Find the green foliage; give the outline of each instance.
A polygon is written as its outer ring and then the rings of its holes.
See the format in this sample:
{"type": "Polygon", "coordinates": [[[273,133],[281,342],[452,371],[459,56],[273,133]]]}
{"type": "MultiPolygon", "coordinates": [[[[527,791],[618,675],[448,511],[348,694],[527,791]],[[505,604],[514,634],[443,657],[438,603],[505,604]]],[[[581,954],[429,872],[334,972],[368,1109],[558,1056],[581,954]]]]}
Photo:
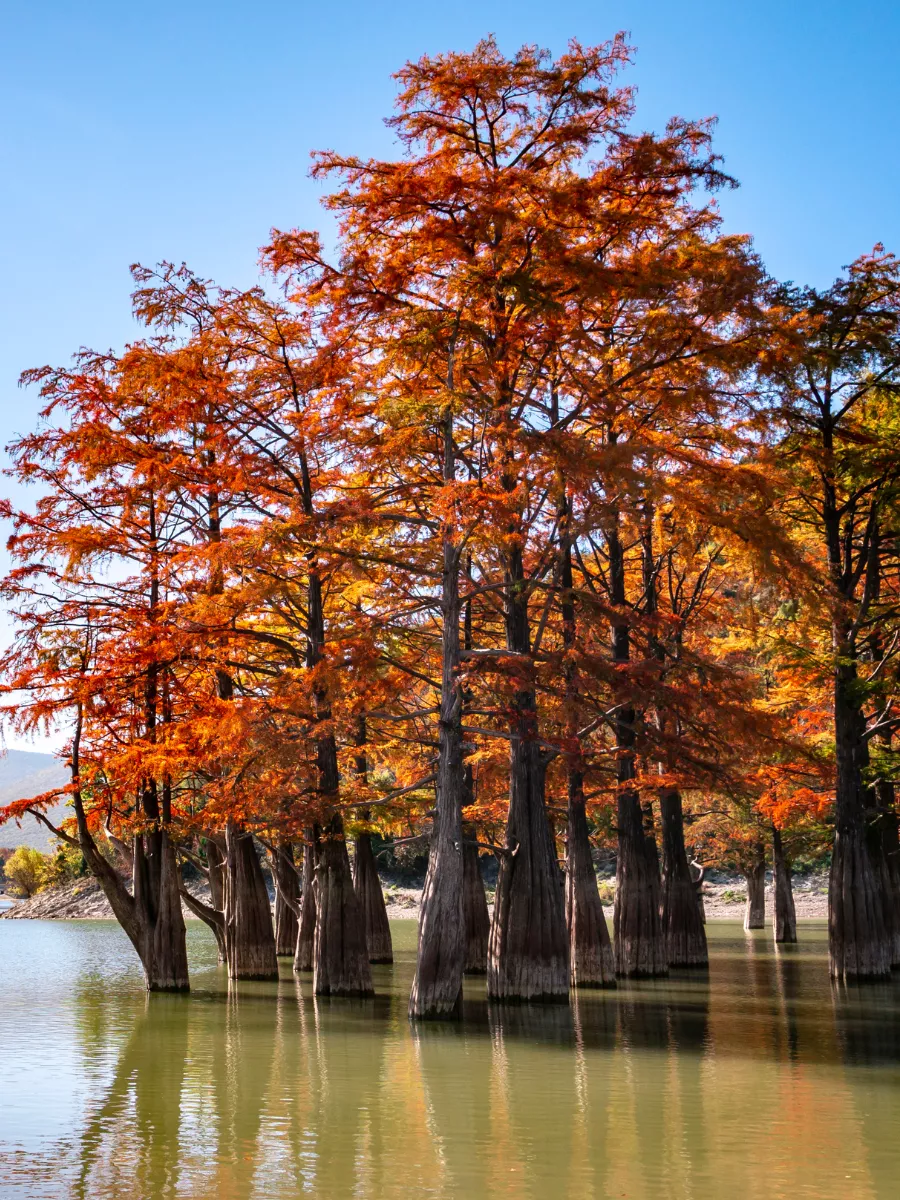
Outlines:
{"type": "Polygon", "coordinates": [[[4,873],[12,895],[23,897],[29,897],[47,888],[71,882],[87,873],[87,867],[80,850],[60,843],[54,852],[47,854],[26,845],[19,846],[7,860],[4,866],[4,873]]]}
{"type": "Polygon", "coordinates": [[[18,847],[5,864],[5,875],[9,885],[11,894],[20,897],[30,897],[42,889],[46,884],[46,875],[49,862],[49,856],[42,854],[39,850],[23,845],[18,847]]]}
{"type": "Polygon", "coordinates": [[[48,861],[45,886],[54,886],[71,882],[88,874],[88,868],[80,849],[60,843],[54,853],[48,856],[48,861]]]}

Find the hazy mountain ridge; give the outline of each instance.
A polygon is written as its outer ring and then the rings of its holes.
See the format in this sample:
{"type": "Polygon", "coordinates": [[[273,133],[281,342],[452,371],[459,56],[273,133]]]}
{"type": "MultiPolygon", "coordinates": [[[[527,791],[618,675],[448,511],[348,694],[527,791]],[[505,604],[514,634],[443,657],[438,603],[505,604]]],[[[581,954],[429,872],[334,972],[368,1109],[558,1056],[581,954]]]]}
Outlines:
{"type": "MultiPolygon", "coordinates": [[[[65,784],[69,778],[66,768],[61,760],[50,754],[9,749],[0,760],[0,806],[43,793],[65,784]]],[[[0,826],[0,848],[14,847],[25,844],[44,850],[48,849],[53,841],[51,833],[33,817],[25,816],[19,828],[14,821],[0,826]]],[[[48,818],[56,824],[71,814],[64,801],[46,811],[48,818]]]]}

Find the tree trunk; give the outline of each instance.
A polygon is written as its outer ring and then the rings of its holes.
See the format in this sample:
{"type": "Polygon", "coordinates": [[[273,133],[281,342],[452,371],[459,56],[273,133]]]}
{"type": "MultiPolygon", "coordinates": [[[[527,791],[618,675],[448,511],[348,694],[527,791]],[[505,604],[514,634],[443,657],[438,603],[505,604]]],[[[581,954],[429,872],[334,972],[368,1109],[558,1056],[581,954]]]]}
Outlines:
{"type": "Polygon", "coordinates": [[[599,893],[589,840],[582,775],[570,770],[567,821],[566,914],[569,936],[571,986],[578,988],[614,987],[616,982],[613,950],[599,893]]]}
{"type": "Polygon", "coordinates": [[[384,897],[369,834],[364,832],[356,839],[354,865],[354,885],[361,910],[367,948],[370,963],[391,964],[393,960],[391,935],[384,897]]]}
{"type": "Polygon", "coordinates": [[[563,669],[566,689],[567,781],[566,885],[565,889],[566,919],[569,944],[570,982],[572,987],[615,987],[615,962],[591,854],[584,793],[584,764],[579,732],[581,721],[577,667],[577,634],[574,585],[573,580],[569,500],[561,486],[560,513],[561,543],[560,566],[562,633],[566,653],[563,669]]]}
{"type": "Polygon", "coordinates": [[[290,843],[278,844],[270,854],[270,864],[275,885],[275,908],[274,912],[276,953],[279,956],[295,956],[298,932],[299,886],[294,860],[294,849],[290,843]]]}
{"type": "MultiPolygon", "coordinates": [[[[867,843],[862,776],[865,752],[863,720],[855,695],[856,670],[845,662],[835,668],[835,701],[834,710],[837,773],[834,840],[829,885],[829,958],[832,977],[843,980],[887,977],[891,971],[892,945],[885,923],[885,902],[881,881],[874,868],[867,843]]],[[[839,649],[849,640],[843,631],[834,638],[839,649]]]]}
{"type": "Polygon", "coordinates": [[[513,704],[510,752],[510,795],[506,835],[506,851],[501,858],[489,944],[487,987],[488,998],[503,1001],[569,1001],[569,948],[565,914],[565,892],[545,803],[546,764],[537,741],[538,729],[527,599],[521,550],[518,545],[509,552],[506,583],[506,646],[516,657],[513,668],[521,674],[513,704]]]}
{"type": "Polygon", "coordinates": [[[374,991],[361,909],[354,889],[342,818],[336,812],[323,832],[316,872],[316,919],[313,955],[314,991],[317,995],[344,996],[372,996],[374,991]]]}
{"type": "MultiPolygon", "coordinates": [[[[446,518],[442,531],[441,621],[442,625],[440,718],[435,813],[419,922],[416,970],[409,1002],[410,1018],[438,1018],[460,1014],[466,950],[463,889],[462,809],[465,795],[462,714],[464,698],[459,679],[461,606],[459,588],[460,554],[451,520],[446,518]]],[[[457,476],[452,408],[448,405],[443,415],[443,482],[451,488],[457,476]]],[[[452,390],[453,359],[451,351],[448,384],[452,390]]]]}
{"type": "Polygon", "coordinates": [[[226,827],[225,931],[225,942],[229,976],[234,979],[278,979],[278,967],[268,890],[252,836],[238,827],[232,820],[226,827]]]}
{"type": "Polygon", "coordinates": [[[100,886],[121,926],[131,942],[141,962],[148,991],[189,991],[185,928],[181,906],[181,872],[167,828],[160,818],[170,818],[170,809],[166,803],[163,812],[144,809],[143,815],[156,823],[147,832],[134,837],[131,850],[132,894],[128,891],[122,878],[100,852],[89,829],[80,786],[79,758],[83,716],[79,705],[71,750],[70,769],[78,839],[60,832],[62,840],[81,849],[88,867],[100,886]]]}
{"type": "Polygon", "coordinates": [[[747,896],[744,924],[744,930],[761,929],[765,927],[765,849],[762,843],[758,843],[755,859],[746,874],[747,896]]]}
{"type": "MultiPolygon", "coordinates": [[[[316,919],[313,953],[314,992],[318,995],[345,996],[370,996],[373,990],[362,912],[354,888],[342,817],[339,811],[334,810],[323,832],[316,868],[316,919]]],[[[322,661],[325,644],[325,629],[322,583],[315,564],[311,562],[308,587],[307,664],[311,670],[322,661]]],[[[336,741],[333,732],[324,732],[316,738],[318,794],[323,805],[335,804],[339,797],[339,773],[336,741]]],[[[325,725],[332,719],[326,690],[316,686],[314,696],[317,719],[325,725]]]]}
{"type": "MultiPolygon", "coordinates": [[[[372,848],[371,834],[360,834],[356,841],[354,863],[354,885],[362,912],[363,924],[370,963],[393,963],[391,934],[384,897],[372,848]]],[[[365,715],[360,715],[357,719],[356,739],[357,743],[356,774],[359,781],[365,786],[368,781],[368,771],[366,751],[367,737],[367,725],[365,715]]],[[[370,811],[367,807],[362,815],[367,822],[370,818],[370,811]]]]}
{"type": "Polygon", "coordinates": [[[882,887],[887,903],[891,907],[893,918],[892,967],[900,967],[900,836],[898,836],[898,817],[895,807],[894,787],[891,782],[877,785],[876,792],[880,813],[880,823],[882,838],[882,858],[884,873],[882,887]]]}
{"type": "Polygon", "coordinates": [[[618,845],[614,923],[614,943],[617,974],[627,977],[653,977],[668,974],[665,940],[660,919],[660,887],[655,856],[649,852],[638,795],[633,789],[619,792],[617,807],[618,829],[618,845]]]}
{"type": "Polygon", "coordinates": [[[303,853],[303,862],[302,885],[298,931],[293,968],[294,972],[312,971],[316,920],[316,905],[315,874],[318,845],[317,829],[311,828],[306,831],[303,853]]]}
{"type": "Polygon", "coordinates": [[[660,793],[660,815],[663,855],[662,900],[662,926],[666,944],[667,963],[673,967],[708,967],[708,950],[702,910],[702,896],[698,901],[698,891],[691,874],[684,841],[683,813],[681,794],[677,789],[669,788],[660,793]]]}
{"type": "Polygon", "coordinates": [[[134,838],[134,899],[140,922],[143,951],[139,951],[144,970],[148,991],[189,991],[186,937],[180,894],[181,871],[177,862],[174,847],[164,827],[134,838]]]}
{"type": "Polygon", "coordinates": [[[223,964],[227,961],[226,956],[224,930],[225,886],[225,862],[224,839],[217,835],[208,835],[206,842],[206,856],[208,868],[208,876],[212,909],[221,914],[221,920],[209,922],[217,940],[219,964],[223,964]]]}
{"type": "Polygon", "coordinates": [[[181,873],[172,843],[164,827],[135,837],[132,844],[133,894],[129,894],[121,877],[99,852],[88,829],[80,801],[76,798],[76,815],[79,827],[78,843],[89,867],[140,959],[148,991],[189,991],[189,981],[185,928],[181,905],[181,873]]]}
{"type": "Polygon", "coordinates": [[[488,997],[497,1001],[568,1001],[569,984],[568,937],[565,921],[565,897],[544,802],[544,764],[537,746],[530,740],[518,739],[513,743],[509,812],[506,835],[506,851],[501,859],[489,945],[488,970],[488,997]]]}
{"type": "Polygon", "coordinates": [[[463,829],[463,865],[464,917],[466,940],[464,973],[474,975],[486,974],[490,922],[486,894],[479,863],[478,849],[475,843],[475,829],[463,829]]]}
{"type": "MultiPolygon", "coordinates": [[[[614,918],[614,947],[617,974],[627,977],[666,975],[668,968],[660,911],[660,881],[655,847],[648,847],[638,793],[634,788],[635,710],[628,692],[620,696],[615,719],[617,758],[617,822],[618,832],[617,879],[614,918]]],[[[621,681],[628,679],[623,672],[630,662],[631,635],[628,622],[624,614],[627,606],[624,554],[619,533],[619,521],[616,515],[606,532],[609,561],[609,580],[610,598],[617,614],[612,623],[611,633],[613,662],[622,670],[621,681]]]]}
{"type": "Polygon", "coordinates": [[[797,933],[795,907],[792,888],[791,867],[785,856],[780,830],[773,825],[774,919],[775,943],[797,943],[797,933]]]}

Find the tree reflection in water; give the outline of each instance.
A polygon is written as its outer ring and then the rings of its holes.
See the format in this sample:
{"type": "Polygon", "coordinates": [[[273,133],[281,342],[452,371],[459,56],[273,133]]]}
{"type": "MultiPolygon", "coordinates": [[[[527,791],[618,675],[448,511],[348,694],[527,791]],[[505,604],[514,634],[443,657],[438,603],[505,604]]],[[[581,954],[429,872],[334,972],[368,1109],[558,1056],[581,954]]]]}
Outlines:
{"type": "Polygon", "coordinates": [[[900,1081],[900,984],[831,991],[821,951],[807,943],[774,951],[765,938],[714,938],[710,971],[674,973],[666,980],[625,982],[614,992],[578,992],[570,1005],[487,1005],[477,980],[469,988],[461,1023],[410,1026],[405,1015],[410,961],[377,970],[379,994],[371,1001],[314,1000],[307,978],[229,985],[223,972],[212,972],[192,996],[122,997],[87,978],[74,996],[72,1033],[78,1040],[91,1097],[77,1131],[34,1165],[32,1196],[224,1198],[310,1196],[317,1200],[439,1198],[645,1197],[706,1195],[828,1197],[839,1182],[847,1195],[877,1197],[897,1178],[900,1081]]]}

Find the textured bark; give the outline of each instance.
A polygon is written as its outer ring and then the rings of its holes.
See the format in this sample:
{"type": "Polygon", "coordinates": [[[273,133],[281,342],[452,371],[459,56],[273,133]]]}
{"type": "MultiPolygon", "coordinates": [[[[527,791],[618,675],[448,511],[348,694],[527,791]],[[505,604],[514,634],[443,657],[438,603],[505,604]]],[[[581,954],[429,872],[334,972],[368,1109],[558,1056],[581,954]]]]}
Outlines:
{"type": "Polygon", "coordinates": [[[354,887],[342,820],[336,812],[323,832],[316,872],[316,919],[313,957],[314,991],[317,995],[344,996],[369,996],[374,994],[362,914],[354,887]]]}
{"type": "Polygon", "coordinates": [[[774,931],[776,943],[797,943],[796,915],[792,888],[791,867],[785,855],[780,831],[773,825],[773,866],[774,888],[774,931]]]}
{"type": "Polygon", "coordinates": [[[884,900],[881,883],[873,867],[862,823],[855,823],[836,828],[829,884],[829,954],[832,977],[844,980],[888,977],[891,969],[891,944],[884,922],[884,900]]]}
{"type": "MultiPolygon", "coordinates": [[[[862,773],[867,757],[864,736],[864,721],[856,699],[856,670],[845,662],[835,669],[836,796],[834,840],[829,885],[829,958],[832,977],[839,979],[885,978],[891,971],[892,949],[890,933],[885,924],[885,899],[881,879],[873,864],[866,833],[862,773]]],[[[847,646],[848,638],[844,629],[834,634],[837,647],[847,646]]]]}
{"type": "Polygon", "coordinates": [[[181,874],[173,845],[165,828],[160,828],[134,839],[134,872],[133,876],[135,907],[139,917],[141,947],[139,951],[148,991],[187,991],[189,984],[185,930],[181,904],[180,888],[181,874]]]}
{"type": "Polygon", "coordinates": [[[293,968],[294,972],[312,971],[316,920],[316,906],[315,873],[318,845],[317,832],[313,827],[306,831],[303,853],[302,885],[297,940],[293,968]]]}
{"type": "Polygon", "coordinates": [[[475,829],[463,829],[463,858],[464,919],[466,939],[464,973],[474,975],[486,974],[490,922],[486,894],[479,863],[478,849],[475,843],[475,829]]]}
{"type": "Polygon", "coordinates": [[[895,802],[893,783],[881,782],[876,789],[876,796],[880,814],[879,822],[882,839],[882,858],[883,868],[882,889],[886,902],[890,907],[892,915],[893,936],[892,943],[892,967],[900,967],[900,837],[898,837],[898,816],[894,806],[895,802]]]}
{"type": "MultiPolygon", "coordinates": [[[[383,892],[372,847],[371,836],[365,832],[356,839],[354,862],[354,885],[362,912],[363,925],[370,962],[388,964],[393,962],[392,941],[383,892]]],[[[357,718],[356,741],[357,745],[356,774],[359,781],[366,786],[368,779],[368,769],[366,752],[367,736],[367,724],[364,714],[357,718]]],[[[363,820],[370,820],[370,809],[365,809],[362,814],[363,820]]]]}
{"type": "MultiPolygon", "coordinates": [[[[462,716],[464,698],[459,680],[461,607],[459,589],[460,556],[452,526],[448,521],[442,531],[441,619],[442,623],[440,720],[435,814],[419,923],[416,970],[409,1002],[410,1018],[438,1018],[461,1013],[462,986],[466,949],[463,890],[462,809],[465,797],[462,716]]],[[[448,406],[443,416],[443,481],[451,487],[457,477],[452,409],[448,406]]],[[[453,369],[451,353],[448,386],[453,389],[453,369]]]]}
{"type": "Polygon", "coordinates": [[[488,997],[497,1001],[568,1001],[569,985],[568,936],[565,921],[565,896],[544,804],[544,764],[537,748],[531,741],[513,742],[509,815],[506,834],[507,851],[501,859],[489,945],[488,970],[488,997]]]}
{"type": "MultiPolygon", "coordinates": [[[[635,712],[630,696],[626,693],[619,696],[615,722],[617,757],[617,823],[618,841],[616,897],[614,915],[614,948],[617,974],[628,977],[665,975],[668,969],[660,912],[660,880],[655,847],[647,845],[639,796],[634,788],[635,712]]],[[[618,614],[623,614],[627,606],[623,549],[619,534],[619,524],[616,516],[606,531],[609,560],[610,598],[618,614]]],[[[613,662],[622,670],[622,680],[626,678],[624,671],[630,660],[630,629],[626,617],[619,615],[612,622],[611,634],[613,662]]]]}
{"type": "Polygon", "coordinates": [[[224,964],[226,960],[224,929],[225,887],[225,851],[224,838],[217,835],[209,835],[206,841],[206,856],[208,868],[208,877],[212,909],[221,915],[221,919],[211,923],[217,942],[219,963],[224,964]]]}
{"type": "Polygon", "coordinates": [[[632,789],[619,792],[617,807],[618,829],[618,847],[614,920],[614,943],[617,974],[627,977],[654,977],[668,974],[668,965],[660,913],[660,883],[656,856],[648,847],[638,795],[632,789]]]}
{"type": "Polygon", "coordinates": [[[189,981],[185,929],[181,905],[182,874],[165,824],[170,816],[167,790],[160,808],[155,788],[148,788],[141,800],[142,815],[154,823],[146,833],[135,835],[129,852],[132,870],[132,893],[128,892],[123,879],[100,852],[89,829],[80,786],[79,762],[82,716],[79,708],[70,759],[73,801],[78,836],[77,840],[62,831],[56,831],[63,842],[80,848],[87,864],[107,899],[116,918],[131,942],[141,962],[148,991],[189,991],[189,981]]]}
{"type": "Polygon", "coordinates": [[[660,817],[663,853],[662,897],[662,927],[665,940],[667,961],[671,967],[708,967],[708,952],[702,908],[702,896],[698,901],[698,891],[692,876],[684,841],[682,800],[679,790],[669,788],[660,793],[660,817]]]}
{"type": "Polygon", "coordinates": [[[567,780],[566,883],[565,891],[566,917],[569,946],[570,983],[572,987],[615,987],[615,966],[612,946],[600,897],[590,848],[584,791],[584,764],[579,734],[580,722],[579,686],[576,661],[577,636],[569,520],[570,506],[563,486],[560,507],[561,546],[560,571],[563,642],[566,652],[563,672],[566,686],[567,780]]]}
{"type": "Polygon", "coordinates": [[[229,977],[235,979],[278,979],[278,967],[268,892],[263,872],[252,836],[230,820],[226,828],[225,927],[225,945],[229,977]]]}
{"type": "MultiPolygon", "coordinates": [[[[317,995],[361,997],[374,993],[362,913],[354,888],[342,817],[334,810],[321,835],[315,873],[316,918],[313,951],[313,988],[317,995]]],[[[316,739],[318,788],[322,802],[335,801],[339,795],[339,774],[336,742],[333,734],[327,731],[316,739]]],[[[311,571],[309,586],[309,666],[315,666],[321,659],[324,646],[324,623],[321,582],[317,574],[311,571]]],[[[325,692],[317,689],[315,697],[317,715],[322,722],[330,721],[331,713],[325,692]]]]}
{"type": "MultiPolygon", "coordinates": [[[[452,529],[448,524],[442,534],[442,579],[441,583],[442,655],[438,762],[434,821],[419,921],[416,969],[409,1001],[409,1015],[416,1020],[456,1016],[461,1012],[462,986],[466,950],[463,891],[462,811],[465,789],[462,718],[463,696],[459,681],[460,641],[459,551],[454,542],[452,529]]],[[[444,455],[443,476],[445,484],[452,484],[456,476],[452,414],[449,407],[444,415],[443,444],[444,455]]]]}
{"type": "Polygon", "coordinates": [[[744,930],[761,929],[765,927],[765,849],[761,842],[757,847],[755,857],[745,876],[747,888],[747,898],[745,911],[744,930]]]}
{"type": "Polygon", "coordinates": [[[614,987],[616,982],[614,955],[596,879],[589,841],[582,777],[578,772],[570,771],[567,822],[566,914],[569,936],[571,985],[576,988],[614,987]]]}
{"type": "Polygon", "coordinates": [[[538,724],[532,671],[528,605],[521,551],[515,547],[507,557],[506,646],[516,656],[514,669],[521,673],[513,704],[510,752],[510,797],[506,833],[506,850],[501,859],[489,945],[487,988],[489,998],[502,1001],[569,1001],[569,948],[565,914],[565,891],[546,810],[545,795],[546,762],[538,744],[538,724]]]}
{"type": "Polygon", "coordinates": [[[384,897],[372,848],[370,835],[365,833],[356,838],[354,864],[354,885],[361,910],[369,961],[373,963],[389,964],[393,962],[391,934],[384,897]]]}
{"type": "Polygon", "coordinates": [[[298,933],[299,883],[294,862],[294,849],[290,843],[278,845],[270,854],[270,864],[275,885],[275,902],[274,911],[276,955],[293,957],[295,953],[298,933]]]}

